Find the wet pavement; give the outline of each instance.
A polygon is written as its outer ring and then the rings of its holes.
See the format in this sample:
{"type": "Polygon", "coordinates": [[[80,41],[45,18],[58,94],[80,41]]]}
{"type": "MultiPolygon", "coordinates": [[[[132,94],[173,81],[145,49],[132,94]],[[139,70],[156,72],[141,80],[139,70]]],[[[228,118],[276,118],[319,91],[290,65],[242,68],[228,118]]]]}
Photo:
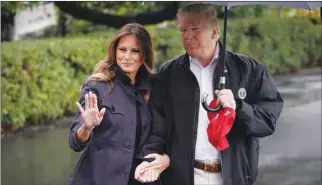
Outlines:
{"type": "Polygon", "coordinates": [[[276,131],[273,135],[261,139],[260,144],[261,147],[260,152],[259,173],[255,185],[321,185],[321,102],[321,75],[316,76],[295,77],[276,82],[285,101],[285,107],[277,124],[276,131]]]}
{"type": "Polygon", "coordinates": [[[275,81],[280,93],[282,94],[284,100],[284,108],[292,107],[297,106],[301,104],[306,104],[306,103],[321,99],[321,74],[317,74],[319,75],[301,75],[290,77],[289,76],[285,77],[276,77],[275,81]]]}

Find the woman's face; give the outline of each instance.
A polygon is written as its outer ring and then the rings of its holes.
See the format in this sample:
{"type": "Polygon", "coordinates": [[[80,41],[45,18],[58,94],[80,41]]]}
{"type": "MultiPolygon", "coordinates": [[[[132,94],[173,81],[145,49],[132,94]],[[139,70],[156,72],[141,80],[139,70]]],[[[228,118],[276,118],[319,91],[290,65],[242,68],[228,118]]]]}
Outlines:
{"type": "Polygon", "coordinates": [[[126,35],[121,37],[118,44],[116,48],[116,59],[118,66],[120,66],[123,71],[129,75],[136,75],[143,62],[142,52],[140,49],[140,42],[136,37],[135,35],[126,35]]]}

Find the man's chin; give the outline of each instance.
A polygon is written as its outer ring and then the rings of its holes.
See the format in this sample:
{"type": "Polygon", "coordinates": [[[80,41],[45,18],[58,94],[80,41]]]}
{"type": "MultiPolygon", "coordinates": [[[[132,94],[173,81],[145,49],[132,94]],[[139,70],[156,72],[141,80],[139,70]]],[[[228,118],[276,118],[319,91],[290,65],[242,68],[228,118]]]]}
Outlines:
{"type": "Polygon", "coordinates": [[[197,56],[197,52],[195,51],[190,51],[192,50],[188,51],[187,52],[187,53],[189,56],[193,58],[197,56]]]}
{"type": "Polygon", "coordinates": [[[198,52],[198,48],[196,47],[186,47],[185,49],[187,53],[189,53],[194,54],[198,52]]]}

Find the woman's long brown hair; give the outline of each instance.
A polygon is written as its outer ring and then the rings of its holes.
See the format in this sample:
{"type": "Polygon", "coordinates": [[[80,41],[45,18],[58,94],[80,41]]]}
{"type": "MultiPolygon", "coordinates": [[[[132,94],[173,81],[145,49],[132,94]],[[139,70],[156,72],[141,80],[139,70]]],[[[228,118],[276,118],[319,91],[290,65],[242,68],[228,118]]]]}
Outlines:
{"type": "MultiPolygon", "coordinates": [[[[142,51],[143,66],[146,71],[150,74],[153,70],[153,50],[152,43],[150,35],[147,31],[142,25],[135,23],[131,23],[124,25],[121,29],[117,31],[110,43],[107,50],[107,56],[102,60],[96,64],[94,68],[93,73],[87,80],[92,81],[104,81],[109,84],[112,89],[113,85],[112,81],[115,75],[115,65],[117,65],[116,60],[116,50],[119,42],[122,37],[126,35],[135,35],[138,40],[139,40],[140,44],[140,51],[142,51]]],[[[145,99],[149,97],[149,91],[146,95],[145,99]]]]}

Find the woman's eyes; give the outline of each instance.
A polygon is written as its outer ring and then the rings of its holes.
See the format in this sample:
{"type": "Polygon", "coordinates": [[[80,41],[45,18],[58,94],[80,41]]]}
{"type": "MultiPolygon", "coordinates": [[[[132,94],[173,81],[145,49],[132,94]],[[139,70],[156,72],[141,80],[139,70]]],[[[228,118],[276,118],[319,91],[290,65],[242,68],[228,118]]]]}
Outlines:
{"type": "MultiPolygon", "coordinates": [[[[139,53],[139,50],[137,49],[132,49],[131,52],[135,53],[139,53]]],[[[125,52],[128,50],[124,48],[119,48],[120,51],[125,52]]]]}
{"type": "Polygon", "coordinates": [[[119,48],[120,51],[126,51],[126,49],[124,48],[119,48]]]}

